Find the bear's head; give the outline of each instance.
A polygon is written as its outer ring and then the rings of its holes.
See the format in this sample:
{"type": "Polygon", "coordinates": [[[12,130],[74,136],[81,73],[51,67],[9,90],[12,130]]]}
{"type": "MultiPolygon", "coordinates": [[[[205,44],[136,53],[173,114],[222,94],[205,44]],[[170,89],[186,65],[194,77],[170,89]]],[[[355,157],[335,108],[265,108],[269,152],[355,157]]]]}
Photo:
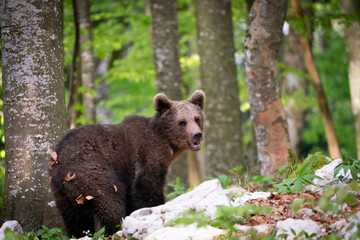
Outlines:
{"type": "Polygon", "coordinates": [[[154,106],[157,113],[155,117],[157,128],[165,138],[167,138],[173,148],[179,150],[183,150],[187,148],[194,151],[200,150],[201,146],[204,115],[203,111],[205,102],[205,93],[197,89],[189,99],[181,101],[173,101],[168,99],[165,94],[161,93],[157,94],[154,98],[154,106]]]}

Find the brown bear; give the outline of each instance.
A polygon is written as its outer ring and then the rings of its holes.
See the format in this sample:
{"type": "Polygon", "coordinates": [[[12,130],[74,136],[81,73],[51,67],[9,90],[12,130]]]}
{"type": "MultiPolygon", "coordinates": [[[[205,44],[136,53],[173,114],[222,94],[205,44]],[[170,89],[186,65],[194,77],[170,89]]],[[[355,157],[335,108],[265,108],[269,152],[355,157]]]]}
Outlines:
{"type": "Polygon", "coordinates": [[[105,226],[106,234],[113,234],[118,230],[123,218],[139,208],[156,206],[165,203],[163,189],[167,172],[170,164],[182,152],[187,149],[196,151],[201,149],[205,95],[203,91],[197,89],[189,99],[181,101],[171,101],[161,92],[154,97],[155,116],[151,118],[136,116],[126,117],[122,123],[115,125],[86,125],[69,131],[54,147],[49,165],[49,170],[51,185],[57,207],[63,218],[68,234],[76,237],[80,237],[95,231],[95,225],[105,226]]]}

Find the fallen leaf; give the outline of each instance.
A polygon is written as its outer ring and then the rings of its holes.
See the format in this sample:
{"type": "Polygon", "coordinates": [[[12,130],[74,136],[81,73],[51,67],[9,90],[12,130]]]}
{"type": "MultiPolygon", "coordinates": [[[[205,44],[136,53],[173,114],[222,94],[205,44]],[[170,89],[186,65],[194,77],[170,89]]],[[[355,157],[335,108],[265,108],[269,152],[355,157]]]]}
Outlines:
{"type": "Polygon", "coordinates": [[[114,187],[115,192],[117,192],[118,189],[117,188],[115,184],[114,187]]]}
{"type": "Polygon", "coordinates": [[[57,162],[57,153],[54,151],[50,153],[50,155],[55,162],[57,162]]]}
{"type": "Polygon", "coordinates": [[[50,176],[49,175],[48,182],[51,183],[52,177],[50,176]]]}
{"type": "Polygon", "coordinates": [[[69,171],[65,178],[65,181],[69,181],[68,182],[72,180],[75,180],[76,178],[76,173],[73,173],[72,176],[70,172],[69,171]]]}
{"type": "Polygon", "coordinates": [[[86,200],[90,200],[95,198],[94,197],[89,195],[88,194],[85,198],[86,200]]]}
{"type": "Polygon", "coordinates": [[[79,195],[76,199],[77,204],[82,205],[80,204],[84,204],[84,197],[81,193],[81,195],[79,195]]]}

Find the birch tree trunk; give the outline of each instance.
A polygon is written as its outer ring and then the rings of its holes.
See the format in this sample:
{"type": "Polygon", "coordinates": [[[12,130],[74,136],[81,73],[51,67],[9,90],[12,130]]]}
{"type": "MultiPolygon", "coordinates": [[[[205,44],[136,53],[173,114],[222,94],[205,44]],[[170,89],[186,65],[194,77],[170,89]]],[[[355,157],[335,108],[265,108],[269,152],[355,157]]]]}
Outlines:
{"type": "MultiPolygon", "coordinates": [[[[311,77],[315,91],[316,97],[318,102],[325,131],[329,151],[331,158],[336,158],[341,157],[340,149],[338,143],[332,118],[330,111],[325,94],[324,90],[323,90],[320,78],[310,46],[310,42],[304,35],[300,34],[300,44],[304,57],[305,64],[308,72],[311,77]]],[[[296,16],[303,17],[304,13],[301,4],[299,0],[291,0],[292,9],[293,9],[296,16]]]]}
{"type": "Polygon", "coordinates": [[[263,0],[254,2],[248,18],[249,26],[244,48],[245,58],[245,62],[246,82],[248,90],[248,97],[251,108],[251,113],[257,141],[258,160],[260,165],[260,171],[262,175],[272,174],[276,174],[276,170],[287,163],[288,150],[290,146],[288,135],[286,119],[280,96],[280,90],[277,78],[277,72],[276,63],[279,58],[279,54],[282,35],[282,28],[286,16],[287,6],[287,0],[263,0]]]}
{"type": "Polygon", "coordinates": [[[205,161],[207,165],[206,170],[206,177],[215,176],[222,174],[228,174],[228,170],[239,165],[243,165],[242,158],[242,134],[238,82],[234,56],[235,52],[233,34],[233,28],[231,14],[231,0],[196,0],[195,5],[197,24],[197,31],[200,61],[201,80],[203,88],[207,95],[206,109],[205,130],[205,161]]]}
{"type": "Polygon", "coordinates": [[[92,41],[91,27],[90,16],[90,0],[76,0],[76,6],[75,11],[77,11],[78,17],[78,21],[80,33],[79,39],[80,47],[79,46],[80,51],[81,73],[82,87],[84,87],[83,99],[84,111],[84,116],[92,123],[96,123],[95,104],[95,99],[94,92],[95,94],[94,79],[95,67],[93,54],[92,41]]]}
{"type": "MultiPolygon", "coordinates": [[[[155,65],[156,69],[156,80],[157,92],[163,92],[172,100],[182,100],[182,75],[179,58],[178,26],[177,17],[177,9],[176,0],[150,0],[150,8],[152,19],[152,25],[150,30],[152,37],[152,41],[155,65]]],[[[167,177],[167,182],[175,182],[176,178],[179,177],[182,185],[188,185],[188,166],[186,158],[186,153],[182,153],[175,162],[171,164],[167,177]]]]}
{"type": "MultiPolygon", "coordinates": [[[[348,72],[350,89],[351,97],[352,108],[354,117],[356,133],[357,149],[357,157],[360,158],[360,21],[353,21],[350,25],[345,27],[345,31],[346,49],[348,61],[348,72]]],[[[341,2],[342,12],[348,14],[360,14],[360,2],[357,0],[342,0],[341,2]]]]}
{"type": "Polygon", "coordinates": [[[4,220],[14,219],[19,221],[25,231],[38,230],[43,224],[49,227],[60,226],[60,220],[54,202],[52,198],[48,181],[48,167],[49,153],[52,146],[66,130],[65,115],[65,103],[63,77],[62,20],[62,0],[47,1],[33,0],[1,0],[2,29],[1,33],[3,61],[3,88],[5,131],[6,169],[4,209],[4,220]]]}

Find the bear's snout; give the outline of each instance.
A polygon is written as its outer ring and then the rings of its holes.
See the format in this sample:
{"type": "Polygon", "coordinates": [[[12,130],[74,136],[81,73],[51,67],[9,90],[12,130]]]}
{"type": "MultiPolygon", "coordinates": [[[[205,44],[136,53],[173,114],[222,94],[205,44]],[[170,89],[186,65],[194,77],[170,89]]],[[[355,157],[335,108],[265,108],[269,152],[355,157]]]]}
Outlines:
{"type": "Polygon", "coordinates": [[[193,135],[195,136],[193,136],[196,141],[201,141],[202,139],[202,133],[200,132],[198,132],[193,135]]]}

